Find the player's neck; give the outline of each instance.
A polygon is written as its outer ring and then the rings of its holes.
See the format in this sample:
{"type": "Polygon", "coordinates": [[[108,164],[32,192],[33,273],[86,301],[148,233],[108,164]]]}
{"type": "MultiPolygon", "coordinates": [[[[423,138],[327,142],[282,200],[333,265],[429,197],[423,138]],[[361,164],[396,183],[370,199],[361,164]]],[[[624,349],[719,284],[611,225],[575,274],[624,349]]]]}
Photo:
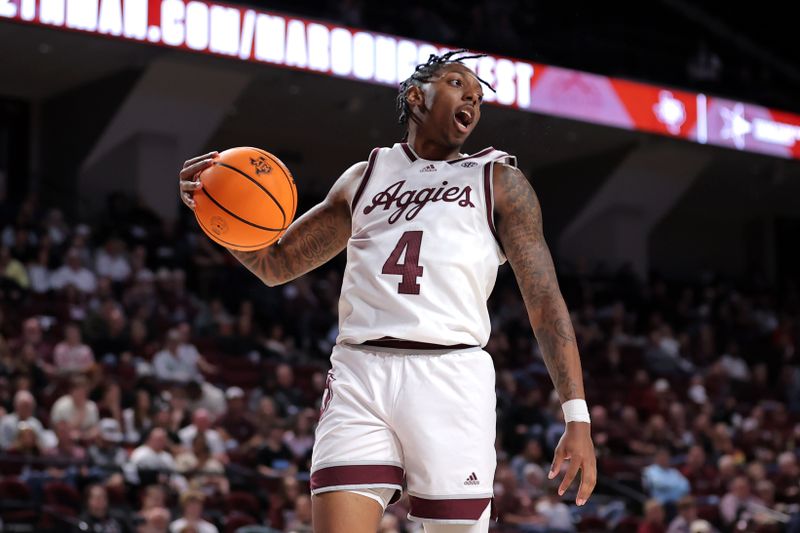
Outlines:
{"type": "Polygon", "coordinates": [[[418,135],[414,132],[410,132],[406,142],[410,145],[417,156],[423,159],[437,161],[442,160],[446,161],[456,159],[460,157],[460,147],[455,147],[445,146],[418,135]]]}

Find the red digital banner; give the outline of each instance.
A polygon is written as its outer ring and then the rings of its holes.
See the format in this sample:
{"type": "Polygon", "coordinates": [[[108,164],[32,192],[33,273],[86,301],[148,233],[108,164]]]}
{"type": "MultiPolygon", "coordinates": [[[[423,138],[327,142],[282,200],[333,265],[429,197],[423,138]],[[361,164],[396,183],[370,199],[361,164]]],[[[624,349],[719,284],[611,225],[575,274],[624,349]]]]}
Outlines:
{"type": "MultiPolygon", "coordinates": [[[[449,49],[439,45],[243,7],[199,0],[0,0],[0,19],[89,33],[254,62],[270,64],[394,87],[411,74],[416,64],[426,61],[428,56],[449,49]]],[[[484,98],[493,104],[632,130],[637,130],[780,157],[800,159],[800,116],[759,106],[672,89],[493,55],[465,62],[495,88],[497,93],[487,92],[484,98]]]]}

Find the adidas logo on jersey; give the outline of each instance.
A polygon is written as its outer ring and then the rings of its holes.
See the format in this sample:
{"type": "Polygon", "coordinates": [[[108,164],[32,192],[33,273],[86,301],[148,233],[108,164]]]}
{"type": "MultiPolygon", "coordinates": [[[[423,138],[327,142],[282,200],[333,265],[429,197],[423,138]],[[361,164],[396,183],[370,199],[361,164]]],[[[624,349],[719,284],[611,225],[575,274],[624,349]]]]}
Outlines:
{"type": "Polygon", "coordinates": [[[477,478],[476,474],[473,471],[464,483],[464,485],[477,485],[480,483],[477,478]]]}
{"type": "Polygon", "coordinates": [[[431,164],[428,165],[424,167],[419,171],[420,173],[425,172],[436,172],[437,169],[436,169],[435,165],[431,164]]]}
{"type": "Polygon", "coordinates": [[[478,165],[478,163],[473,161],[469,161],[461,164],[461,166],[466,168],[470,168],[474,167],[478,165]]]}

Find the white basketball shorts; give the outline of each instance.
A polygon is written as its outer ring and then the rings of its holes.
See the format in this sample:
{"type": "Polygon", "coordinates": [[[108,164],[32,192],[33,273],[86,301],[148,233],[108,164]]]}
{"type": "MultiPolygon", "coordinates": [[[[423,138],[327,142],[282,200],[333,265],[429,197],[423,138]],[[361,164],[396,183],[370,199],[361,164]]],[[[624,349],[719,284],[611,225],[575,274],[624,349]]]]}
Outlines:
{"type": "Polygon", "coordinates": [[[399,499],[404,480],[410,497],[410,520],[472,525],[491,502],[496,461],[495,447],[496,401],[494,365],[490,355],[478,347],[455,350],[418,351],[363,346],[337,345],[333,350],[327,388],[323,396],[321,416],[317,429],[312,461],[311,493],[370,488],[391,488],[396,490],[394,501],[399,499]]]}

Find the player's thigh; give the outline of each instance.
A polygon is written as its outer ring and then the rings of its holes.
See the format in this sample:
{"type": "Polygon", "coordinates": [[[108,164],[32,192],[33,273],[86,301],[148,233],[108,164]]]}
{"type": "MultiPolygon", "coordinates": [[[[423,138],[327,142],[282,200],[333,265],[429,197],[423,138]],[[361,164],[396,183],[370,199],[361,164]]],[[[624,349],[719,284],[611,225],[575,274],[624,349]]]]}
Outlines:
{"type": "Polygon", "coordinates": [[[314,495],[345,490],[391,489],[399,493],[402,489],[403,477],[403,461],[402,448],[393,429],[388,422],[387,406],[393,401],[390,385],[392,381],[391,364],[389,358],[370,355],[336,346],[332,358],[333,367],[329,377],[328,386],[323,402],[323,411],[315,431],[315,442],[312,455],[311,490],[314,495]]]}
{"type": "Polygon", "coordinates": [[[396,413],[396,429],[404,452],[407,486],[410,497],[410,519],[426,523],[459,524],[470,525],[476,523],[493,498],[493,483],[496,464],[495,437],[496,416],[495,409],[496,401],[494,371],[491,357],[483,351],[477,350],[436,357],[414,357],[409,359],[404,376],[405,386],[398,403],[403,410],[396,413]]]}
{"type": "Polygon", "coordinates": [[[383,515],[383,506],[375,500],[363,495],[345,491],[334,491],[314,495],[312,499],[313,521],[313,527],[314,533],[375,533],[383,515]]]}

